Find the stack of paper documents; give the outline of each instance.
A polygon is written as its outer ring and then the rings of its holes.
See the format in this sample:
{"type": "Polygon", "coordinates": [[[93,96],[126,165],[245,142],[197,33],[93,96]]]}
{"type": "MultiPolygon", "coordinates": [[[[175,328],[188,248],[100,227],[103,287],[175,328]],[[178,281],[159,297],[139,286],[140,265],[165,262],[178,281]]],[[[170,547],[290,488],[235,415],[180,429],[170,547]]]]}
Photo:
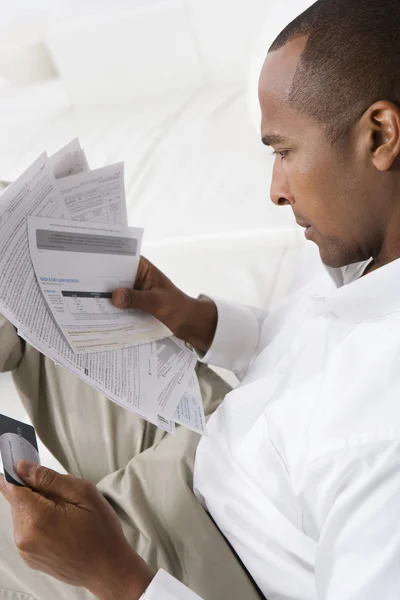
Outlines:
{"type": "Polygon", "coordinates": [[[143,230],[127,226],[123,162],[90,172],[85,154],[77,139],[49,158],[45,153],[15,182],[4,191],[0,198],[0,310],[16,327],[20,336],[42,353],[106,395],[110,400],[172,433],[177,422],[201,433],[205,433],[205,421],[199,385],[195,374],[196,356],[182,341],[174,337],[167,327],[154,318],[140,311],[116,309],[111,302],[112,291],[118,287],[133,287],[140,258],[143,230]]]}

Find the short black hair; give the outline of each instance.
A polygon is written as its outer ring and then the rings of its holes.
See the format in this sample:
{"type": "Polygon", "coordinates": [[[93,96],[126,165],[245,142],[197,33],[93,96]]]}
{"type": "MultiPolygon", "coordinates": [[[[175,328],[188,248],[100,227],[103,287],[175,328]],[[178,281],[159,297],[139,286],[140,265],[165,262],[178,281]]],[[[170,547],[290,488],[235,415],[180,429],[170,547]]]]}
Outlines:
{"type": "Polygon", "coordinates": [[[290,95],[290,102],[299,110],[311,116],[323,125],[329,138],[333,142],[347,133],[350,128],[375,101],[386,100],[400,106],[400,0],[319,0],[283,29],[268,51],[273,52],[299,36],[307,36],[306,45],[301,57],[290,95]]]}

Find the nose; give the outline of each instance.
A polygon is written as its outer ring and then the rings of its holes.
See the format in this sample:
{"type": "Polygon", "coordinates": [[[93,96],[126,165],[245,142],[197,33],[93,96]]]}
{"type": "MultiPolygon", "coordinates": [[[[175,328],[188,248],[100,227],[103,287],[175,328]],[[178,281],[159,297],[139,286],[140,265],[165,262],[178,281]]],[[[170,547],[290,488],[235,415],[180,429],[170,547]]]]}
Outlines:
{"type": "Polygon", "coordinates": [[[288,183],[287,178],[282,169],[275,162],[274,166],[270,191],[270,196],[271,200],[275,205],[279,206],[292,205],[294,202],[294,198],[290,190],[288,183]]]}

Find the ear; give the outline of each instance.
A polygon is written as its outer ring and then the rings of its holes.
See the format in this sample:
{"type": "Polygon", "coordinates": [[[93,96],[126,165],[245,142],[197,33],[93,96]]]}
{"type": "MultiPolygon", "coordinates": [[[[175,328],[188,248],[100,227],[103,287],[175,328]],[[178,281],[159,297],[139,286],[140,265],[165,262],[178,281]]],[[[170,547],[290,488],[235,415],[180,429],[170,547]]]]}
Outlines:
{"type": "Polygon", "coordinates": [[[365,113],[365,123],[369,131],[370,153],[374,166],[380,171],[389,171],[400,154],[400,108],[396,105],[387,101],[380,101],[373,104],[365,113]]]}

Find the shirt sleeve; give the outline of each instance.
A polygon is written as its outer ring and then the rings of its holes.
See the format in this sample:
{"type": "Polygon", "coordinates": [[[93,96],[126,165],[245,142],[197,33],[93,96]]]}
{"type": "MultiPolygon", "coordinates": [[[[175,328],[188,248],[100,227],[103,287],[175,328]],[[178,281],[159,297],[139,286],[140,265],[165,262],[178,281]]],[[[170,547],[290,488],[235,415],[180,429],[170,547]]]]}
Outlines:
{"type": "Polygon", "coordinates": [[[349,448],[316,461],[307,477],[306,498],[310,511],[309,525],[315,531],[313,536],[318,544],[315,567],[315,581],[318,600],[375,600],[380,597],[389,600],[398,600],[400,591],[400,529],[399,522],[400,500],[400,443],[396,441],[369,443],[364,447],[355,449],[349,448]]]}
{"type": "Polygon", "coordinates": [[[140,600],[202,600],[199,596],[163,570],[160,570],[145,593],[140,600]]]}
{"type": "Polygon", "coordinates": [[[24,345],[22,341],[18,336],[15,327],[0,313],[0,372],[10,371],[16,368],[20,362],[23,356],[23,349],[24,345]]]}
{"type": "Polygon", "coordinates": [[[213,342],[207,354],[201,358],[202,362],[227,369],[235,373],[239,379],[242,379],[257,351],[259,343],[262,325],[267,315],[263,310],[225,301],[215,298],[211,298],[217,307],[218,315],[217,327],[213,342]]]}

